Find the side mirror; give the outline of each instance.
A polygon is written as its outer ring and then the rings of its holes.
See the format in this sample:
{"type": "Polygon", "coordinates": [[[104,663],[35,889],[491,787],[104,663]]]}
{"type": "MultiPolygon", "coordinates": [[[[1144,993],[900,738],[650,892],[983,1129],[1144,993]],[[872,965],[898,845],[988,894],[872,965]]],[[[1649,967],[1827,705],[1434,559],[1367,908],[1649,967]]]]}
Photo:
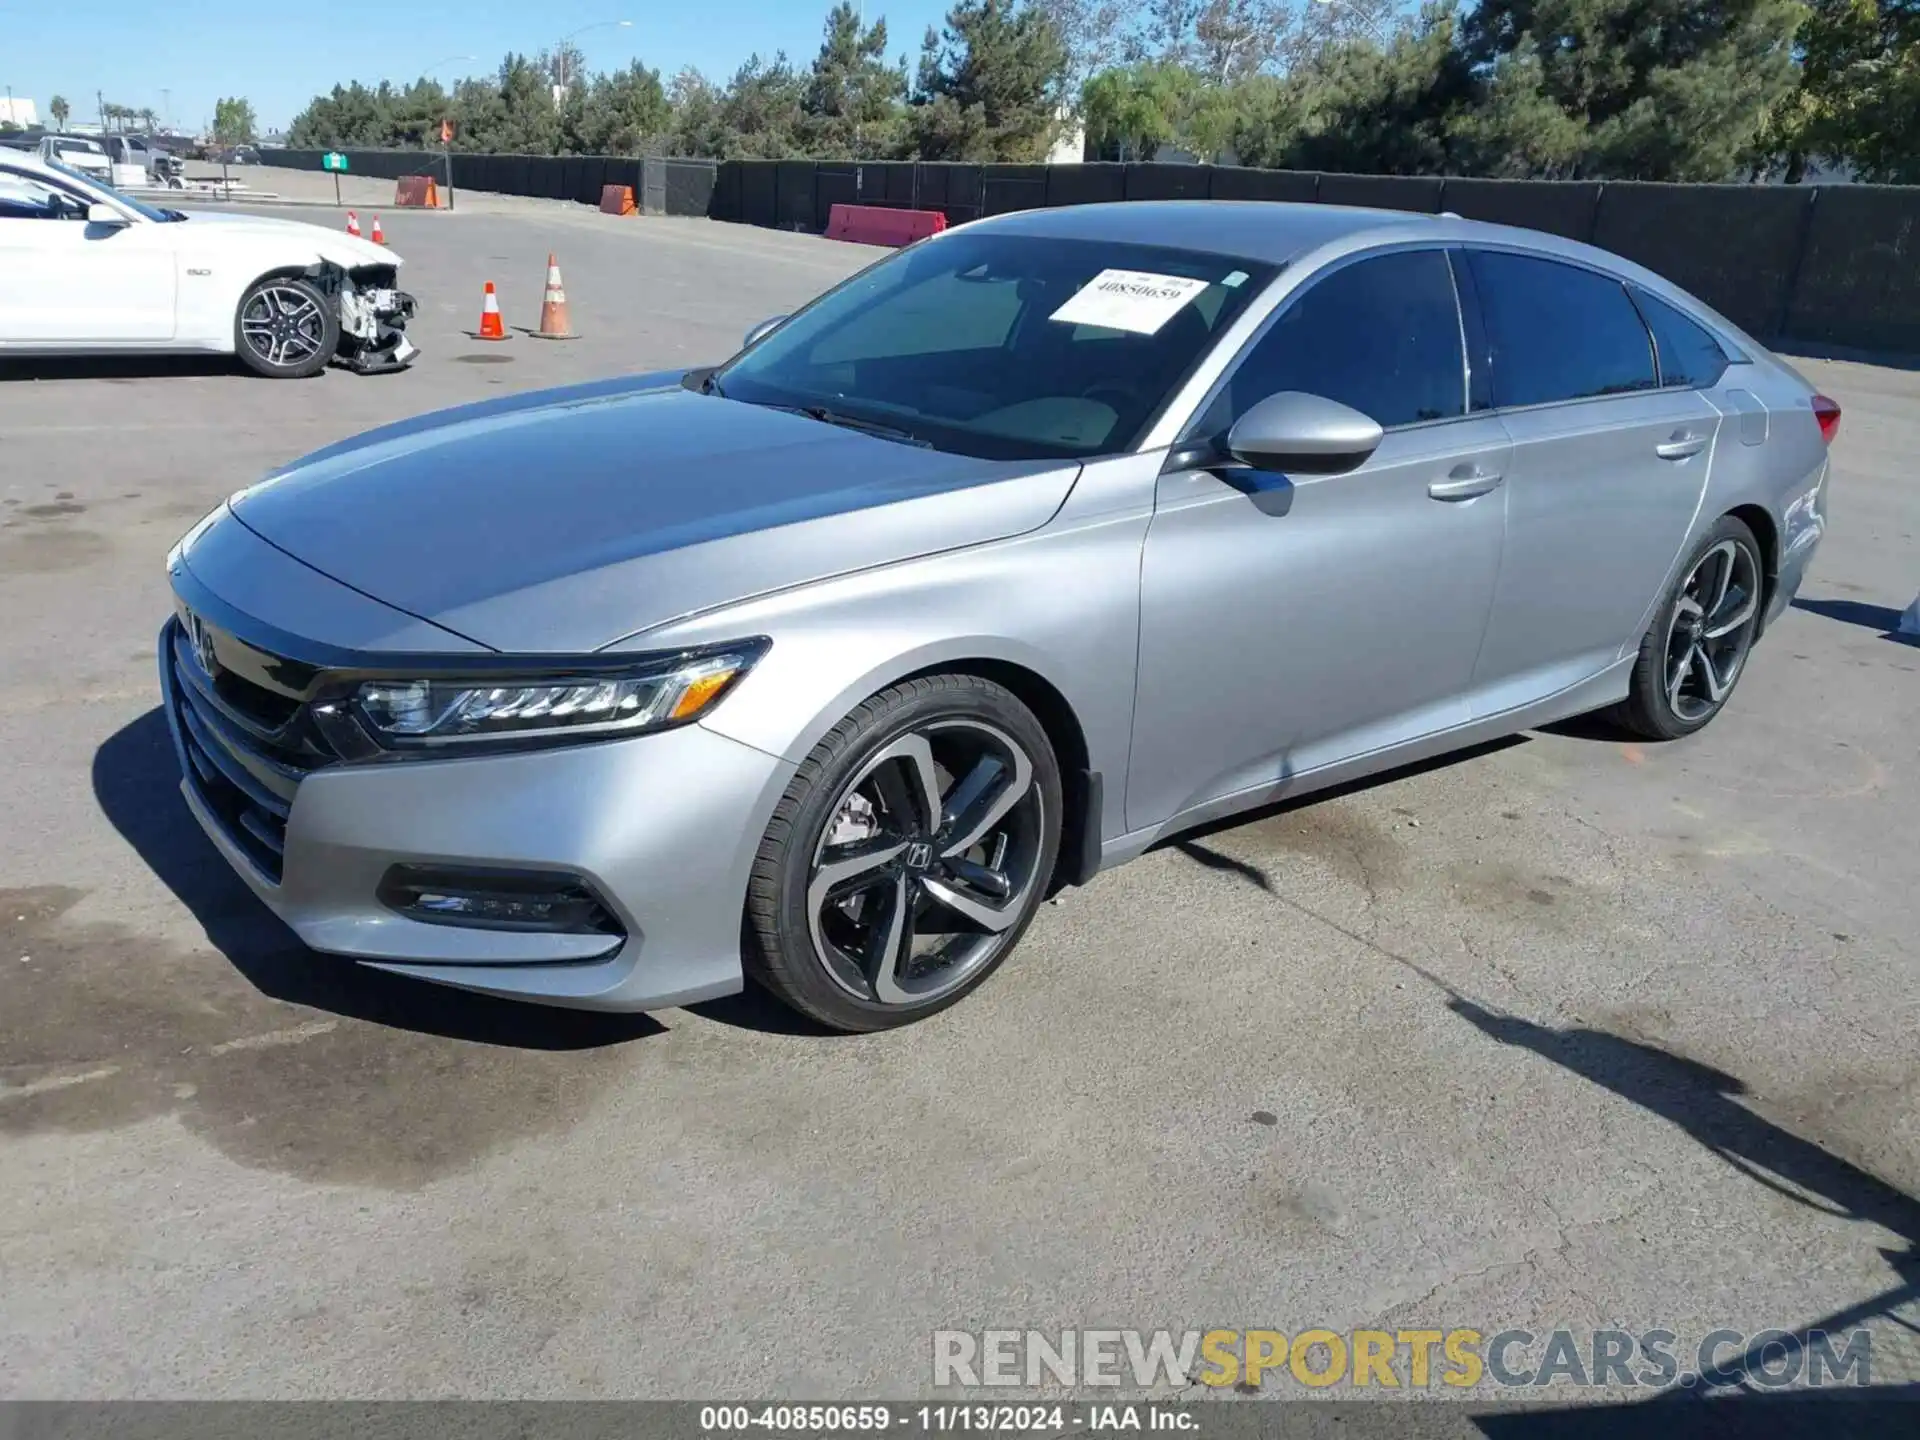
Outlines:
{"type": "Polygon", "coordinates": [[[742,348],[749,348],[770,333],[787,319],[787,315],[779,315],[762,320],[747,331],[744,337],[742,348]]]}
{"type": "Polygon", "coordinates": [[[1233,458],[1257,469],[1312,474],[1339,474],[1355,469],[1376,451],[1384,436],[1379,424],[1357,410],[1321,396],[1300,392],[1281,392],[1256,403],[1235,422],[1227,436],[1226,449],[1233,458]]]}
{"type": "Polygon", "coordinates": [[[86,220],[89,225],[123,227],[131,224],[128,219],[118,208],[103,202],[93,202],[87,207],[86,220]]]}

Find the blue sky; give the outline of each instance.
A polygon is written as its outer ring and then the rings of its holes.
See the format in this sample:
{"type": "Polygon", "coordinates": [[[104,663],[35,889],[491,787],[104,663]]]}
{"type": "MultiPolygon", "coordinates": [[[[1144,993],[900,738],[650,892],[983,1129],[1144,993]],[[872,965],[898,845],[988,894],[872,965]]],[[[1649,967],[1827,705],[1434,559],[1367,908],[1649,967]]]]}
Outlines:
{"type": "MultiPolygon", "coordinates": [[[[180,128],[197,129],[210,121],[216,97],[237,94],[250,98],[263,127],[283,127],[312,95],[347,80],[411,79],[428,67],[442,83],[495,67],[505,52],[548,49],[564,35],[601,21],[629,19],[632,26],[594,28],[576,39],[592,69],[615,68],[637,57],[669,74],[689,63],[722,80],[755,50],[769,56],[781,48],[803,65],[816,53],[829,0],[520,0],[309,0],[266,4],[216,0],[45,0],[9,6],[0,53],[0,84],[37,103],[44,123],[52,94],[65,95],[77,120],[95,119],[95,91],[111,102],[168,112],[180,128]],[[470,53],[477,61],[447,60],[470,53]]],[[[946,0],[866,0],[867,16],[887,18],[890,50],[916,56],[925,27],[945,13],[946,0]]]]}

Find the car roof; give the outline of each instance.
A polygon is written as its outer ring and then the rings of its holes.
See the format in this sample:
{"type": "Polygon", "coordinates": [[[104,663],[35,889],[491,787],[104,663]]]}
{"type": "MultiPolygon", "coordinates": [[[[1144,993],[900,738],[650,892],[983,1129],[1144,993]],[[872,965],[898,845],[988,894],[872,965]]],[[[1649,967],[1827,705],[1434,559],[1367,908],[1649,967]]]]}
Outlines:
{"type": "Polygon", "coordinates": [[[1012,212],[971,223],[967,228],[1003,233],[1156,245],[1278,264],[1330,242],[1376,230],[1391,230],[1408,238],[1423,225],[1431,225],[1436,217],[1405,212],[1329,205],[1259,201],[1191,200],[1096,203],[1012,212]]]}
{"type": "Polygon", "coordinates": [[[1519,249],[1582,264],[1644,287],[1710,321],[1749,348],[1758,343],[1697,298],[1652,271],[1613,252],[1547,232],[1465,219],[1452,213],[1433,214],[1314,203],[1260,201],[1188,200],[1095,203],[1012,212],[967,223],[962,230],[1157,245],[1283,266],[1311,252],[1344,253],[1383,244],[1428,243],[1476,244],[1519,249]]]}

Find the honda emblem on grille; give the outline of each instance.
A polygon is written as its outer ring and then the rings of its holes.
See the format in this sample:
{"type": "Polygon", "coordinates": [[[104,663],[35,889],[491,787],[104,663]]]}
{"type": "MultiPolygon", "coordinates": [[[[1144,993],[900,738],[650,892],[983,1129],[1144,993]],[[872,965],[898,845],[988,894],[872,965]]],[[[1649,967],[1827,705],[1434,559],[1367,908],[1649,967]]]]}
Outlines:
{"type": "Polygon", "coordinates": [[[211,632],[198,615],[188,612],[186,618],[189,640],[195,655],[203,669],[210,677],[218,675],[219,665],[211,632]]]}

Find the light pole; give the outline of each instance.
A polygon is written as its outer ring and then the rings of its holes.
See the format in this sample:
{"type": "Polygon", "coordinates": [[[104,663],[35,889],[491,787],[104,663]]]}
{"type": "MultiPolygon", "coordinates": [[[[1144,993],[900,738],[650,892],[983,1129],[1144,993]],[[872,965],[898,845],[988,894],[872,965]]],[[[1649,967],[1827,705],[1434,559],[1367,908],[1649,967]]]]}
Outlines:
{"type": "Polygon", "coordinates": [[[568,44],[579,36],[601,28],[630,28],[633,22],[627,18],[594,22],[562,37],[557,46],[555,54],[560,67],[560,74],[556,82],[563,98],[572,78],[568,72],[568,44]]]}

